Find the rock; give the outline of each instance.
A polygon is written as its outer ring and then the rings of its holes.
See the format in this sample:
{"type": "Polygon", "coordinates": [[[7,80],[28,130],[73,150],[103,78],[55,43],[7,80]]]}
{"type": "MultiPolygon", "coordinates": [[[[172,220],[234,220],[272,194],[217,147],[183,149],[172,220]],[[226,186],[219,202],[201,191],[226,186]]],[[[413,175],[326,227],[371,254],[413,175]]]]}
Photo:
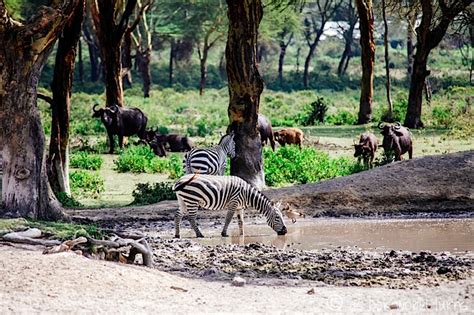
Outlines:
{"type": "Polygon", "coordinates": [[[399,306],[396,304],[390,304],[389,307],[389,309],[394,310],[395,309],[399,309],[399,306]]]}
{"type": "Polygon", "coordinates": [[[310,295],[314,295],[315,293],[315,292],[314,288],[312,288],[306,292],[308,293],[306,294],[310,295]]]}
{"type": "Polygon", "coordinates": [[[246,280],[239,276],[235,276],[232,281],[232,285],[235,286],[242,287],[246,284],[246,280]]]}
{"type": "Polygon", "coordinates": [[[212,268],[208,268],[202,271],[201,276],[205,277],[217,275],[220,272],[214,267],[210,267],[212,268]]]}
{"type": "Polygon", "coordinates": [[[453,271],[449,268],[444,266],[440,267],[439,267],[437,271],[437,272],[439,275],[446,274],[450,272],[451,272],[453,271]]]}

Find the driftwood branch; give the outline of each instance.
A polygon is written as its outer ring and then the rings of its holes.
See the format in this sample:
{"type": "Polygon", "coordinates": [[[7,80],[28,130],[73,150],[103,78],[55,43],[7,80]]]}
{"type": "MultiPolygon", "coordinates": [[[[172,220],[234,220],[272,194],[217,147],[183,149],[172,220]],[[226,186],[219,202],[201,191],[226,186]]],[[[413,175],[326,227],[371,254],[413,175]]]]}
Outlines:
{"type": "Polygon", "coordinates": [[[33,245],[50,246],[55,246],[61,244],[61,242],[57,240],[48,240],[38,239],[38,237],[41,237],[41,230],[34,228],[33,229],[29,229],[25,231],[19,232],[14,232],[8,233],[4,235],[0,238],[3,241],[25,244],[33,245]]]}

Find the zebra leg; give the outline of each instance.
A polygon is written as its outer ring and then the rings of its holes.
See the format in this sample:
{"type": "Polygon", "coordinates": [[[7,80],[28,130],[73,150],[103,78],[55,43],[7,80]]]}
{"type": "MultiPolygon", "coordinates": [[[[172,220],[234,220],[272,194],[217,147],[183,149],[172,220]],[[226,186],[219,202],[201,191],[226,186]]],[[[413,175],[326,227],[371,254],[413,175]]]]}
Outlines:
{"type": "Polygon", "coordinates": [[[244,213],[244,209],[242,207],[238,212],[237,214],[239,229],[240,236],[243,236],[244,234],[244,224],[243,220],[244,216],[243,215],[244,213]]]}
{"type": "Polygon", "coordinates": [[[187,209],[186,205],[181,196],[177,196],[179,207],[175,215],[175,238],[180,238],[180,226],[183,215],[183,213],[186,213],[187,209]]]}
{"type": "Polygon", "coordinates": [[[221,231],[221,236],[226,237],[228,237],[227,230],[229,225],[231,221],[235,211],[235,207],[230,207],[227,213],[224,226],[222,232],[221,231]]]}
{"type": "Polygon", "coordinates": [[[188,219],[192,227],[196,234],[197,239],[198,238],[202,238],[204,237],[199,228],[196,221],[197,211],[199,207],[197,206],[190,209],[188,207],[188,219]]]}

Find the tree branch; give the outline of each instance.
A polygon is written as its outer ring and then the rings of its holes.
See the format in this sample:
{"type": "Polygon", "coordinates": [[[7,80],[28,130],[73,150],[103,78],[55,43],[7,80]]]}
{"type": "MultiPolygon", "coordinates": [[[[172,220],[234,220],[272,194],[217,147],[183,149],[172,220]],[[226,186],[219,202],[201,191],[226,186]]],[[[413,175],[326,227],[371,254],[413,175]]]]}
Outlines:
{"type": "Polygon", "coordinates": [[[120,21],[118,27],[118,31],[120,35],[123,35],[124,33],[127,29],[128,25],[128,21],[131,15],[132,14],[137,2],[137,0],[128,0],[126,6],[124,13],[123,13],[120,21]]]}
{"type": "Polygon", "coordinates": [[[44,94],[40,93],[37,93],[37,98],[41,99],[45,101],[51,105],[53,105],[53,98],[44,94]]]}

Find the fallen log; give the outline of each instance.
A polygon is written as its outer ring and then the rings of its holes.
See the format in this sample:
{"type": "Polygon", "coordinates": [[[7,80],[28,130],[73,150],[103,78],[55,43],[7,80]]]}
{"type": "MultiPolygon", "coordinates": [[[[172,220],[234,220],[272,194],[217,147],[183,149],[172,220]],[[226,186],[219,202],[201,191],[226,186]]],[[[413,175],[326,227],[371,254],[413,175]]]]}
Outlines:
{"type": "Polygon", "coordinates": [[[11,232],[3,235],[0,239],[7,242],[18,243],[31,245],[52,246],[60,245],[62,241],[54,240],[50,240],[38,239],[42,234],[40,230],[35,228],[32,228],[25,231],[17,232],[11,232]]]}

